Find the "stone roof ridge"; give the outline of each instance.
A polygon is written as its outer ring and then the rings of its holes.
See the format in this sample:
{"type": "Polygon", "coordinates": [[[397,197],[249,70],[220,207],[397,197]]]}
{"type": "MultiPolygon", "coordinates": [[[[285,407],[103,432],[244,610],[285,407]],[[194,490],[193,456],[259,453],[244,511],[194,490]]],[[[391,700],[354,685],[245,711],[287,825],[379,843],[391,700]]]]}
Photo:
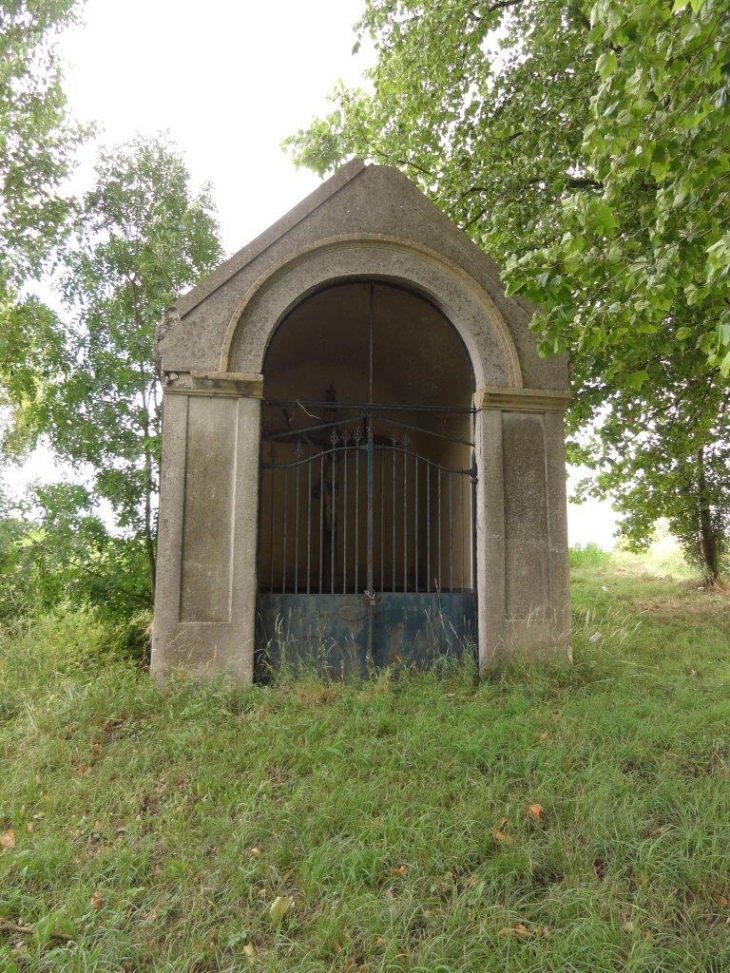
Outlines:
{"type": "Polygon", "coordinates": [[[179,297],[175,305],[181,318],[186,315],[199,304],[222,286],[249,263],[271,246],[367,168],[362,159],[356,157],[337,169],[334,174],[254,239],[220,265],[192,289],[179,297]]]}

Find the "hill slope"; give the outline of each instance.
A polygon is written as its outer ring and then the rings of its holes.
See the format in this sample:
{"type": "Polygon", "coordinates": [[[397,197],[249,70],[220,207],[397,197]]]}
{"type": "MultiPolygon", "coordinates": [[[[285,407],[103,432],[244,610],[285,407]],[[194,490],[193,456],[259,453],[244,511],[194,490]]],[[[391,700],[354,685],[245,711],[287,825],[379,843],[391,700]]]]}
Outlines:
{"type": "Polygon", "coordinates": [[[136,667],[107,652],[104,629],[84,617],[40,622],[5,633],[0,648],[0,970],[205,972],[247,969],[273,971],[501,971],[725,971],[730,969],[730,620],[727,596],[700,590],[691,582],[656,579],[603,557],[574,571],[575,667],[537,672],[522,668],[480,683],[468,668],[421,675],[387,672],[365,685],[324,684],[311,678],[245,691],[178,683],[161,694],[136,667]]]}

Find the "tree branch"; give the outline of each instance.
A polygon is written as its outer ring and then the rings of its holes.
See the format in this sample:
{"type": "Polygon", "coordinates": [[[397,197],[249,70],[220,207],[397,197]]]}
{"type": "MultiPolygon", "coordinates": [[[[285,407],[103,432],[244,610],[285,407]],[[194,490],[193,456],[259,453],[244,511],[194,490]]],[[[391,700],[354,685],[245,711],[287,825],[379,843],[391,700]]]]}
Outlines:
{"type": "Polygon", "coordinates": [[[471,20],[481,21],[485,15],[488,15],[513,6],[519,5],[526,0],[500,0],[490,5],[483,14],[478,12],[478,5],[473,6],[469,14],[471,20]]]}
{"type": "MultiPolygon", "coordinates": [[[[8,932],[26,935],[35,935],[37,931],[34,927],[30,927],[3,920],[0,920],[0,932],[8,932]]],[[[52,931],[48,934],[51,939],[67,942],[74,941],[72,936],[58,931],[52,931]]]]}

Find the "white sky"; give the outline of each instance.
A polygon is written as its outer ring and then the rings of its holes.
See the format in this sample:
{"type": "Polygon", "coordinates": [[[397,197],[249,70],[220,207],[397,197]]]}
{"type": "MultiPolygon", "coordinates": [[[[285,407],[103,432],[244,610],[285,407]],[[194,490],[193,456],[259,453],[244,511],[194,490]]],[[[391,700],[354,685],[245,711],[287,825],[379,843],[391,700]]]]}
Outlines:
{"type": "Polygon", "coordinates": [[[352,28],[362,10],[362,0],[279,0],[275,4],[249,0],[87,0],[84,25],[65,38],[61,49],[68,63],[66,89],[73,111],[80,120],[96,121],[103,126],[102,140],[112,145],[138,134],[149,135],[168,130],[183,152],[195,183],[211,182],[226,251],[235,252],[318,185],[318,178],[306,169],[298,172],[280,148],[282,140],[328,109],[327,96],[338,79],[357,84],[364,62],[350,54],[355,40],[352,28]]]}
{"type": "MultiPolygon", "coordinates": [[[[226,252],[234,253],[316,187],[319,179],[307,170],[297,171],[279,146],[283,139],[329,109],[327,96],[339,78],[352,85],[359,83],[369,54],[352,57],[353,27],[363,9],[363,0],[281,0],[269,4],[255,0],[87,0],[83,25],[63,37],[59,48],[66,63],[66,89],[73,114],[81,121],[98,123],[101,143],[113,145],[133,137],[167,131],[183,152],[194,183],[211,182],[226,252]]],[[[607,506],[591,503],[569,509],[571,544],[592,541],[611,547],[614,520],[607,506]]],[[[95,146],[87,147],[77,181],[81,189],[90,178],[95,146]]],[[[48,457],[38,456],[27,472],[33,475],[47,474],[48,457]]]]}

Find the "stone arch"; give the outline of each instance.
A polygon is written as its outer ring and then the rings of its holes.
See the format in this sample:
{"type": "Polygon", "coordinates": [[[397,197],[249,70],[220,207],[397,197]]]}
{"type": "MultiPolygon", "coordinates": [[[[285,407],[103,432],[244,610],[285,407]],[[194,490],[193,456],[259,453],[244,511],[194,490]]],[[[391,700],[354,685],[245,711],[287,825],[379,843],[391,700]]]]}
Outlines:
{"type": "MultiPolygon", "coordinates": [[[[404,286],[358,278],[321,287],[301,300],[278,325],[268,345],[263,366],[265,397],[262,409],[262,472],[260,481],[258,555],[261,627],[260,647],[276,641],[276,620],[284,594],[318,593],[321,615],[339,612],[326,594],[360,594],[372,560],[372,578],[365,584],[400,600],[402,612],[424,615],[437,609],[438,599],[432,596],[424,608],[424,594],[443,588],[460,604],[448,619],[471,633],[475,631],[474,505],[472,476],[475,468],[473,396],[476,384],[470,357],[459,332],[430,301],[404,286]],[[289,518],[289,535],[302,541],[286,544],[274,525],[289,518]],[[324,487],[327,509],[311,511],[311,497],[321,498],[324,487]],[[346,474],[350,458],[350,489],[345,478],[337,487],[332,476],[346,474]],[[336,529],[350,542],[349,550],[329,534],[336,529]],[[302,475],[289,477],[287,508],[285,470],[302,475]],[[404,595],[416,592],[422,596],[405,604],[404,595]],[[443,488],[442,509],[437,509],[436,493],[443,488]],[[367,462],[372,462],[372,481],[366,480],[367,462]],[[368,540],[366,508],[373,532],[368,540]],[[447,492],[452,492],[452,510],[448,510],[447,492]],[[372,452],[363,444],[372,435],[372,452]],[[301,467],[286,466],[299,460],[301,467]]],[[[287,606],[290,631],[311,626],[310,608],[289,599],[287,606]]],[[[350,635],[362,646],[364,616],[353,613],[350,635]]]]}
{"type": "Polygon", "coordinates": [[[238,303],[229,321],[222,346],[219,366],[221,372],[260,373],[268,345],[279,323],[296,304],[321,287],[339,281],[370,278],[407,287],[432,302],[454,326],[462,338],[472,363],[477,387],[523,388],[522,374],[516,348],[508,327],[492,299],[478,283],[444,257],[418,244],[391,237],[365,235],[334,237],[300,249],[257,279],[238,303]]]}
{"type": "MultiPolygon", "coordinates": [[[[473,371],[474,391],[454,382],[470,405],[451,411],[468,413],[474,431],[460,443],[474,448],[472,478],[477,627],[480,664],[489,665],[498,653],[518,648],[536,655],[557,650],[570,656],[570,635],[563,412],[570,393],[566,358],[541,359],[529,328],[530,304],[505,295],[496,266],[397,170],[353,160],[177,302],[158,341],[164,387],[164,411],[159,540],[152,670],[159,678],[179,668],[205,675],[224,672],[243,684],[252,681],[259,587],[257,559],[263,442],[268,409],[288,409],[292,402],[265,397],[264,360],[273,334],[295,307],[330,285],[355,281],[397,285],[432,304],[459,334],[473,371]]],[[[328,529],[333,537],[339,513],[333,472],[318,497],[330,496],[328,529]]],[[[425,326],[413,315],[404,342],[419,334],[426,349],[425,326]]],[[[373,449],[388,447],[374,421],[367,431],[373,449]]],[[[327,405],[318,411],[339,428],[337,409],[327,405]]],[[[350,449],[354,436],[345,428],[336,448],[350,449]]],[[[359,419],[373,416],[377,403],[367,402],[359,419]]],[[[438,348],[422,352],[440,362],[438,348]]],[[[292,416],[281,415],[290,436],[292,416]]],[[[424,370],[423,388],[434,391],[424,370]]],[[[374,595],[371,585],[357,599],[374,595]]]]}

